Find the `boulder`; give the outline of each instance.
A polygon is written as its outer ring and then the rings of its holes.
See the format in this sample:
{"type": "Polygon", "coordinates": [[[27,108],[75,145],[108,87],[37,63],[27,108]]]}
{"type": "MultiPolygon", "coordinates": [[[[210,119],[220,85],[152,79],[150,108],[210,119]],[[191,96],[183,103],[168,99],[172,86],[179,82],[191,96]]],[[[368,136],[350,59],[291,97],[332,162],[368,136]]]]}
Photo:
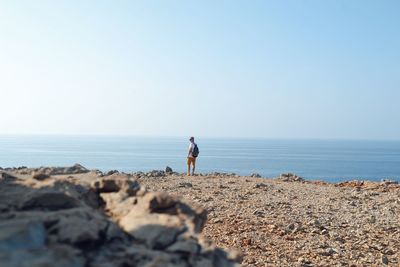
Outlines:
{"type": "Polygon", "coordinates": [[[276,178],[282,181],[289,182],[304,182],[305,180],[301,177],[297,176],[296,174],[290,173],[283,173],[285,174],[281,174],[280,177],[276,178]]]}
{"type": "Polygon", "coordinates": [[[0,224],[0,252],[10,252],[15,250],[26,249],[36,249],[44,247],[46,238],[46,231],[44,226],[42,222],[32,222],[28,220],[10,220],[0,224]]]}
{"type": "Polygon", "coordinates": [[[173,244],[166,249],[166,251],[173,252],[183,253],[192,254],[196,254],[198,253],[200,249],[200,245],[194,240],[189,240],[191,239],[187,240],[178,241],[173,244]]]}
{"type": "Polygon", "coordinates": [[[36,172],[49,175],[59,175],[76,174],[87,173],[91,170],[86,169],[86,168],[79,164],[75,164],[75,165],[68,167],[42,167],[34,169],[32,170],[35,172],[36,172]]]}
{"type": "Polygon", "coordinates": [[[89,210],[82,209],[73,212],[58,216],[56,223],[49,228],[49,233],[56,233],[56,239],[61,243],[65,243],[69,244],[78,245],[83,244],[87,246],[89,245],[93,245],[102,238],[101,233],[105,232],[108,225],[108,221],[100,216],[96,213],[93,213],[89,210]]]}
{"type": "MultiPolygon", "coordinates": [[[[180,220],[184,222],[190,231],[197,233],[201,232],[202,229],[206,221],[207,216],[205,210],[199,207],[192,207],[174,197],[167,195],[169,194],[158,192],[152,192],[145,194],[145,196],[138,199],[138,203],[134,205],[128,214],[119,222],[126,222],[130,220],[126,218],[138,217],[153,213],[160,213],[164,214],[177,216],[180,220]]],[[[126,228],[121,225],[124,229],[126,228]]]]}
{"type": "Polygon", "coordinates": [[[61,192],[36,192],[28,196],[25,201],[23,201],[20,207],[23,210],[49,210],[53,211],[58,210],[75,208],[80,206],[80,202],[76,199],[61,192]]]}
{"type": "Polygon", "coordinates": [[[107,172],[106,172],[105,176],[110,176],[114,174],[118,174],[120,172],[117,170],[111,170],[107,172]]]}
{"type": "Polygon", "coordinates": [[[37,171],[35,172],[33,172],[32,177],[33,179],[41,181],[49,178],[50,176],[50,175],[43,172],[37,171]]]}
{"type": "Polygon", "coordinates": [[[137,204],[137,198],[133,197],[130,197],[127,193],[121,192],[114,192],[112,193],[104,193],[100,194],[100,195],[103,200],[105,204],[104,210],[109,213],[113,217],[115,221],[117,221],[122,217],[126,215],[130,211],[133,206],[137,204]]]}
{"type": "Polygon", "coordinates": [[[174,173],[173,172],[172,168],[168,166],[167,166],[165,170],[165,173],[170,174],[174,173]]]}
{"type": "Polygon", "coordinates": [[[74,174],[87,173],[91,171],[79,164],[76,164],[70,167],[66,167],[63,171],[63,174],[74,174]]]}
{"type": "Polygon", "coordinates": [[[115,175],[105,177],[105,178],[98,179],[93,182],[92,181],[91,187],[98,193],[107,193],[118,192],[122,191],[127,193],[127,194],[132,196],[136,194],[136,192],[140,190],[140,186],[138,182],[133,180],[129,180],[127,176],[119,175],[113,174],[115,175]]]}
{"type": "Polygon", "coordinates": [[[31,250],[32,249],[15,250],[8,252],[4,252],[0,250],[0,266],[9,267],[45,267],[49,266],[66,267],[84,267],[86,262],[79,250],[73,248],[69,246],[61,245],[56,245],[51,247],[31,250]]]}
{"type": "Polygon", "coordinates": [[[176,241],[177,236],[181,233],[185,231],[185,225],[178,217],[165,214],[151,214],[139,215],[134,212],[131,212],[120,220],[119,224],[124,230],[132,235],[136,239],[143,241],[150,248],[159,249],[163,249],[172,244],[176,241]]]}
{"type": "Polygon", "coordinates": [[[6,172],[1,172],[0,175],[0,179],[3,180],[13,180],[17,179],[16,177],[6,172]]]}

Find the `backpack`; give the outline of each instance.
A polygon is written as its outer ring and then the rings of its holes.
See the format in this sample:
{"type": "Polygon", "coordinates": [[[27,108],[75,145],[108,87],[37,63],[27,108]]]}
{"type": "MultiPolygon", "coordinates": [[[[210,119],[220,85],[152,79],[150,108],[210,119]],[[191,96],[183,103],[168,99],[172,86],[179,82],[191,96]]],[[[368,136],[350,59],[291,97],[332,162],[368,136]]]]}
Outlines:
{"type": "Polygon", "coordinates": [[[192,152],[192,156],[196,158],[197,156],[198,158],[199,153],[199,149],[197,145],[198,144],[195,144],[192,152]]]}

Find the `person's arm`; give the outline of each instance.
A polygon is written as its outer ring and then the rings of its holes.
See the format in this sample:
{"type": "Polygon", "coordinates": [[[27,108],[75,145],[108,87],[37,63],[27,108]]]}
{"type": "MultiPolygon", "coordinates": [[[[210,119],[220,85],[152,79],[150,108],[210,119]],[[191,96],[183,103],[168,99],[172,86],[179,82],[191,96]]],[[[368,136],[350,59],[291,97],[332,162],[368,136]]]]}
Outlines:
{"type": "Polygon", "coordinates": [[[189,158],[192,152],[193,148],[192,144],[189,145],[188,154],[188,156],[189,158]]]}

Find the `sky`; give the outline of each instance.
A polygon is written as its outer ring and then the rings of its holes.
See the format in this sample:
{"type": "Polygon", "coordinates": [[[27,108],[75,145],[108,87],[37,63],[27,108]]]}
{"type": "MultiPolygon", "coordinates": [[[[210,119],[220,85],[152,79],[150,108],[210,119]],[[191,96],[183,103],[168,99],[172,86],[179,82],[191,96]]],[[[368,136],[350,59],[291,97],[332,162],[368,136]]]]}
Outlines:
{"type": "Polygon", "coordinates": [[[370,1],[363,0],[223,1],[45,1],[5,1],[0,1],[0,134],[31,134],[179,136],[270,138],[371,139],[400,139],[400,3],[395,0],[370,1]]]}

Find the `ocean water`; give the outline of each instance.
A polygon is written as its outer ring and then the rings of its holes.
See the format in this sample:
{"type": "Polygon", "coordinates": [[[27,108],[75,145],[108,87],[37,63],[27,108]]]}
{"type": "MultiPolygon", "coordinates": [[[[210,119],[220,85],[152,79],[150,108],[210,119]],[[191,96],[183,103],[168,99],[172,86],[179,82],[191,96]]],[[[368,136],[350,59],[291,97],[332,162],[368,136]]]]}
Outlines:
{"type": "MultiPolygon", "coordinates": [[[[378,181],[383,178],[387,178],[400,181],[400,141],[354,141],[332,140],[283,140],[261,139],[228,139],[198,138],[197,142],[200,150],[197,166],[198,172],[228,172],[243,175],[258,173],[266,177],[275,177],[284,172],[293,172],[307,179],[314,180],[322,180],[334,182],[355,179],[373,180],[378,181]]],[[[187,138],[104,137],[96,136],[0,136],[0,167],[26,166],[30,167],[49,166],[65,166],[79,163],[90,169],[110,170],[115,169],[126,172],[145,171],[156,169],[163,169],[167,166],[172,167],[174,171],[184,172],[186,168],[186,159],[188,143],[187,138]]]]}

